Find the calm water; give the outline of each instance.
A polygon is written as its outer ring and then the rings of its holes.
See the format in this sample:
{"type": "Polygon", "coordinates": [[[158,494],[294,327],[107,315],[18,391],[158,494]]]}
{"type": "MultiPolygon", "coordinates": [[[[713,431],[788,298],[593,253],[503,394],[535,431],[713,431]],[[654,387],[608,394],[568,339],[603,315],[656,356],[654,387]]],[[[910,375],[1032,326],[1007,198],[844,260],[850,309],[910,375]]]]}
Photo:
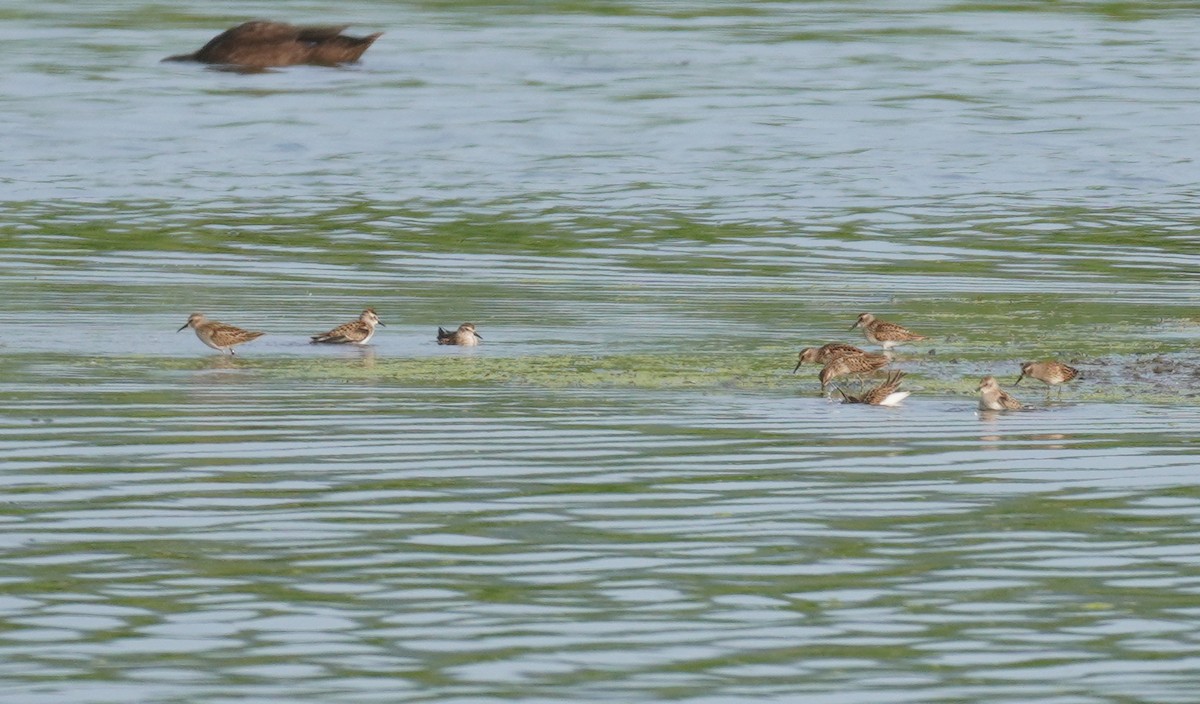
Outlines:
{"type": "Polygon", "coordinates": [[[0,247],[0,699],[16,702],[862,702],[1192,702],[1200,669],[1200,353],[1200,231],[1195,3],[1126,3],[398,2],[143,5],[116,1],[0,8],[0,247]],[[359,66],[238,75],[160,61],[250,17],[353,24],[354,33],[387,32],[359,66]],[[812,367],[790,375],[800,346],[862,337],[846,328],[866,309],[930,336],[897,356],[913,396],[896,410],[841,405],[819,395],[812,367]],[[269,333],[229,360],[176,330],[193,310],[269,333]],[[370,304],[387,324],[368,349],[312,348],[305,337],[350,319],[370,304]],[[1020,362],[1054,355],[1084,371],[1058,399],[1016,378],[1020,362]],[[977,413],[972,388],[989,372],[1035,408],[1001,416],[977,413]],[[473,320],[486,341],[474,350],[437,347],[433,332],[473,320]]]}

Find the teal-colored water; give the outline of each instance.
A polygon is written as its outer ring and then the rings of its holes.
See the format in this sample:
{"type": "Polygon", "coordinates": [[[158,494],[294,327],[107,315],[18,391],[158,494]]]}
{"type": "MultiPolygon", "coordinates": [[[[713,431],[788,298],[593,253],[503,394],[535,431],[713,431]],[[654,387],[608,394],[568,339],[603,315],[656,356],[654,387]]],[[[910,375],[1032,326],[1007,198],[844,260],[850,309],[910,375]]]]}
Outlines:
{"type": "Polygon", "coordinates": [[[16,702],[777,701],[829,702],[1192,702],[1197,675],[1200,490],[1197,398],[1200,196],[1190,137],[1197,123],[1193,4],[705,3],[306,3],[82,6],[53,2],[0,11],[7,65],[0,82],[0,588],[0,698],[16,702]],[[240,75],[159,62],[242,20],[261,16],[387,32],[359,66],[240,75]],[[791,374],[799,348],[835,340],[866,344],[849,326],[863,310],[912,326],[931,340],[897,351],[911,397],[895,410],[842,405],[820,395],[813,367],[791,374]],[[177,329],[194,310],[268,334],[224,358],[177,329]],[[386,322],[368,349],[313,347],[306,340],[370,307],[386,322]],[[1016,378],[1021,360],[1063,358],[1083,371],[1059,396],[1016,378]],[[1004,415],[978,413],[973,388],[991,373],[1033,409],[1004,415]],[[486,339],[477,349],[437,347],[433,332],[471,320],[486,339]]]}

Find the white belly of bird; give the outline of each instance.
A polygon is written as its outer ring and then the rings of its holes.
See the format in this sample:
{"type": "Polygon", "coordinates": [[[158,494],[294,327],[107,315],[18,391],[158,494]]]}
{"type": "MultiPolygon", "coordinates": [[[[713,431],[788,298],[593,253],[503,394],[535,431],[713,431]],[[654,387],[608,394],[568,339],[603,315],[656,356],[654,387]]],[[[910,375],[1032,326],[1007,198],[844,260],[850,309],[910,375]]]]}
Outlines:
{"type": "Polygon", "coordinates": [[[898,391],[890,394],[877,405],[883,406],[894,406],[898,405],[911,394],[911,392],[905,391],[898,391]]]}

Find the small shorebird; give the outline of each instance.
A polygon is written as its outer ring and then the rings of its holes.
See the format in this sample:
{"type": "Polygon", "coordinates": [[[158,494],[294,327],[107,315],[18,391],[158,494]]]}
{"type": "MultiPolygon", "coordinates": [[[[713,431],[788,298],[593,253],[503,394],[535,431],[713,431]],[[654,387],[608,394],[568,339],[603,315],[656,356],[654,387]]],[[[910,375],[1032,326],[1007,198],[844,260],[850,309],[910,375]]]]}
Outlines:
{"type": "Polygon", "coordinates": [[[1049,360],[1042,362],[1029,362],[1021,364],[1021,374],[1013,385],[1018,385],[1023,378],[1029,377],[1047,384],[1047,394],[1051,386],[1056,386],[1075,379],[1078,374],[1078,370],[1066,364],[1053,360],[1049,360]]]}
{"type": "Polygon", "coordinates": [[[824,365],[836,357],[847,354],[865,354],[864,350],[849,344],[835,342],[826,344],[819,348],[808,347],[800,350],[798,362],[793,370],[794,374],[805,363],[815,363],[824,365]]]}
{"type": "Polygon", "coordinates": [[[484,339],[475,331],[475,325],[471,323],[463,323],[454,331],[447,331],[440,327],[438,328],[437,341],[439,345],[450,345],[475,346],[484,339]]]}
{"type": "Polygon", "coordinates": [[[256,339],[264,334],[263,332],[249,331],[230,325],[210,320],[202,313],[192,313],[186,323],[177,330],[177,332],[189,327],[193,328],[198,339],[210,348],[228,352],[231,356],[235,354],[233,347],[256,339]]]}
{"type": "Polygon", "coordinates": [[[909,342],[927,339],[925,336],[919,335],[901,326],[892,323],[877,319],[871,313],[862,313],[851,327],[850,330],[861,327],[867,340],[873,343],[881,345],[885,351],[895,346],[909,342]]]}
{"type": "Polygon", "coordinates": [[[996,411],[1007,410],[1020,410],[1023,406],[1017,399],[1001,389],[995,377],[989,375],[982,378],[976,390],[980,392],[979,409],[984,410],[996,411]]]}
{"type": "Polygon", "coordinates": [[[311,342],[316,343],[350,344],[367,345],[375,333],[376,326],[385,326],[380,320],[373,308],[366,308],[357,320],[343,324],[325,333],[311,336],[311,342]]]}
{"type": "Polygon", "coordinates": [[[845,403],[859,403],[884,406],[895,406],[912,394],[907,391],[898,391],[904,372],[898,370],[891,373],[883,383],[857,396],[846,394],[844,390],[839,388],[845,403]]]}
{"type": "Polygon", "coordinates": [[[298,26],[280,22],[259,20],[244,23],[223,32],[193,53],[166,57],[163,61],[191,61],[254,69],[305,64],[332,66],[357,61],[382,33],[377,33],[364,37],[355,37],[341,34],[349,26],[298,26]]]}
{"type": "Polygon", "coordinates": [[[857,354],[847,354],[835,357],[824,366],[818,376],[823,392],[830,381],[838,377],[849,375],[861,375],[873,372],[887,365],[890,360],[886,355],[867,353],[859,353],[857,354]]]}

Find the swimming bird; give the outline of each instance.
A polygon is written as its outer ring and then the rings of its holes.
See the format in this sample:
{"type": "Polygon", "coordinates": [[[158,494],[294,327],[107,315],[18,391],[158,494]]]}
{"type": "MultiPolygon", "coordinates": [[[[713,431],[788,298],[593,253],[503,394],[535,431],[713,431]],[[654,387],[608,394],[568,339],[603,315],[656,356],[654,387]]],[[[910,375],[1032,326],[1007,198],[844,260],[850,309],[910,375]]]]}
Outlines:
{"type": "Polygon", "coordinates": [[[450,345],[475,346],[484,339],[475,331],[475,325],[471,323],[463,323],[454,331],[447,331],[440,327],[438,328],[437,341],[439,345],[450,345]]]}
{"type": "Polygon", "coordinates": [[[867,340],[873,343],[881,345],[885,351],[900,344],[927,339],[926,337],[915,333],[899,325],[881,320],[869,313],[862,313],[851,327],[850,330],[861,327],[867,340]]]}
{"type": "Polygon", "coordinates": [[[177,330],[177,332],[189,327],[193,328],[198,339],[208,347],[222,351],[227,351],[231,356],[235,354],[233,347],[253,340],[265,334],[263,332],[249,331],[230,325],[210,320],[202,313],[193,313],[189,317],[187,322],[177,330]]]}
{"type": "Polygon", "coordinates": [[[818,376],[823,393],[829,381],[835,378],[848,375],[861,375],[873,372],[887,365],[890,360],[886,355],[867,353],[847,354],[835,357],[824,366],[818,376]]]}
{"type": "Polygon", "coordinates": [[[793,370],[793,374],[805,363],[811,363],[826,364],[837,356],[848,354],[865,354],[864,350],[849,344],[835,342],[826,344],[819,348],[808,347],[800,350],[798,362],[793,370]]]}
{"type": "Polygon", "coordinates": [[[1029,377],[1045,383],[1048,391],[1050,386],[1056,386],[1075,379],[1078,374],[1078,370],[1061,362],[1053,360],[1048,360],[1041,362],[1026,362],[1021,365],[1021,373],[1014,385],[1018,385],[1023,378],[1029,377]]]}
{"type": "Polygon", "coordinates": [[[891,373],[883,383],[857,396],[846,394],[844,390],[839,388],[845,403],[859,403],[884,406],[895,406],[912,394],[907,391],[898,391],[904,372],[898,370],[891,373]]]}
{"type": "Polygon", "coordinates": [[[360,38],[341,34],[350,25],[334,26],[298,26],[280,22],[257,20],[244,23],[221,33],[195,52],[167,57],[162,61],[192,61],[257,69],[304,64],[331,66],[358,61],[362,55],[382,33],[376,33],[360,38]]]}
{"type": "Polygon", "coordinates": [[[1015,398],[1001,389],[995,377],[989,375],[982,378],[976,390],[980,392],[979,409],[984,410],[998,411],[1005,410],[1019,410],[1024,406],[1015,398]]]}
{"type": "Polygon", "coordinates": [[[366,308],[357,320],[343,324],[325,333],[311,336],[311,342],[316,343],[350,344],[363,345],[368,344],[375,333],[376,326],[385,326],[380,320],[373,308],[366,308]]]}

